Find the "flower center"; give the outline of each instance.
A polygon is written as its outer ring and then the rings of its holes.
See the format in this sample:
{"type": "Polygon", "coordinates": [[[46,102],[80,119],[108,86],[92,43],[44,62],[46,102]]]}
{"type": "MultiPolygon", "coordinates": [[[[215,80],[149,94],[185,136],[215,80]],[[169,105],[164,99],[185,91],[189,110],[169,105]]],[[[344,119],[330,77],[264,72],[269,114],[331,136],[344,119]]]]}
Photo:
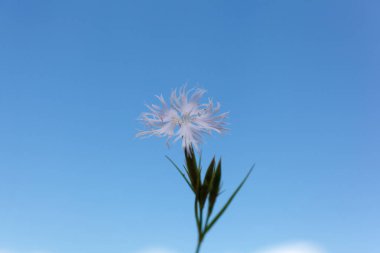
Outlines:
{"type": "Polygon", "coordinates": [[[181,127],[183,125],[191,122],[193,117],[190,113],[184,113],[186,114],[182,114],[179,118],[175,119],[175,123],[179,125],[181,127]]]}

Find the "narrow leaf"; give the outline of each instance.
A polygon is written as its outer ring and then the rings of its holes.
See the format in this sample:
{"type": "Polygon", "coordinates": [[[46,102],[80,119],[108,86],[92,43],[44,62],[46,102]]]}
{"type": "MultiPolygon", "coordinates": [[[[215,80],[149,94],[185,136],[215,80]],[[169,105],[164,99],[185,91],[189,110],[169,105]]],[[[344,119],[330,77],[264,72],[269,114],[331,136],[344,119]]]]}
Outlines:
{"type": "Polygon", "coordinates": [[[209,191],[211,187],[210,187],[215,167],[215,157],[214,157],[211,162],[207,170],[204,178],[204,182],[203,185],[206,186],[208,191],[209,191]]]}
{"type": "Polygon", "coordinates": [[[212,176],[210,188],[208,200],[208,212],[207,214],[208,218],[211,216],[215,203],[220,191],[221,177],[221,172],[222,174],[221,167],[221,159],[220,159],[216,168],[216,170],[214,170],[213,176],[212,176]]]}
{"type": "Polygon", "coordinates": [[[209,223],[205,229],[205,234],[209,231],[216,222],[222,215],[228,207],[236,195],[242,187],[248,178],[252,171],[255,165],[255,163],[250,169],[249,171],[245,177],[237,188],[220,211],[219,212],[213,219],[210,224],[209,223]]]}
{"type": "Polygon", "coordinates": [[[211,162],[206,172],[200,192],[199,197],[200,207],[202,211],[207,199],[211,187],[210,186],[214,171],[215,163],[215,157],[214,157],[211,162]]]}
{"type": "Polygon", "coordinates": [[[186,176],[175,163],[170,157],[166,156],[165,156],[174,166],[181,175],[186,182],[193,192],[194,192],[194,190],[189,181],[186,177],[186,176]]]}

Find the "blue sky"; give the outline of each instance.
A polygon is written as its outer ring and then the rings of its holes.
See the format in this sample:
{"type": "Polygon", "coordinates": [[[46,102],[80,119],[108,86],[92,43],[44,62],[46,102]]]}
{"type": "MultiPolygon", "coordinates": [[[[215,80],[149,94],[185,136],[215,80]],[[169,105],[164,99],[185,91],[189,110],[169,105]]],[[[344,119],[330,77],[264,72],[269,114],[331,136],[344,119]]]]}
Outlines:
{"type": "Polygon", "coordinates": [[[154,94],[168,95],[172,89],[185,84],[208,89],[207,96],[222,103],[222,109],[230,112],[229,131],[226,135],[207,137],[202,147],[205,161],[215,155],[223,157],[225,197],[231,192],[252,164],[256,163],[256,170],[226,214],[209,234],[203,246],[203,252],[248,253],[290,243],[306,242],[324,249],[328,253],[372,253],[380,250],[380,185],[380,132],[380,86],[380,21],[378,1],[346,0],[322,0],[186,1],[13,1],[2,0],[0,7],[0,251],[16,253],[46,252],[53,253],[133,253],[148,248],[162,248],[181,253],[194,252],[196,232],[192,206],[192,195],[177,173],[163,156],[168,155],[181,164],[183,157],[179,144],[167,149],[164,140],[154,138],[142,140],[133,137],[141,126],[136,119],[145,108],[143,104],[156,102],[154,94]]]}

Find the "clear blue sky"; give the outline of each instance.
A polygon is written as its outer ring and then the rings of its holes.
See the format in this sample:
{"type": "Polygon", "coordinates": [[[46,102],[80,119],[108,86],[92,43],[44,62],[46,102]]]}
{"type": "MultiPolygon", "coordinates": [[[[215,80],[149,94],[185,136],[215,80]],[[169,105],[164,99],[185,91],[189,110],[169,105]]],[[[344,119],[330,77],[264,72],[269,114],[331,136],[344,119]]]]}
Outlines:
{"type": "Polygon", "coordinates": [[[231,207],[209,235],[204,245],[204,252],[251,252],[258,248],[289,241],[308,240],[324,247],[330,253],[380,253],[380,132],[380,28],[379,2],[374,0],[318,0],[182,1],[30,1],[1,0],[0,5],[0,248],[23,252],[39,250],[55,253],[131,253],[146,247],[161,246],[183,253],[194,252],[196,231],[193,217],[193,196],[163,155],[168,155],[180,163],[183,158],[179,144],[167,149],[164,140],[154,138],[143,140],[135,139],[134,135],[141,126],[136,120],[146,103],[156,102],[154,95],[161,93],[166,97],[172,89],[186,83],[207,89],[207,95],[222,103],[222,108],[230,113],[229,134],[207,138],[203,147],[205,159],[211,158],[213,154],[224,157],[224,198],[233,190],[253,162],[257,163],[256,170],[231,207]]]}

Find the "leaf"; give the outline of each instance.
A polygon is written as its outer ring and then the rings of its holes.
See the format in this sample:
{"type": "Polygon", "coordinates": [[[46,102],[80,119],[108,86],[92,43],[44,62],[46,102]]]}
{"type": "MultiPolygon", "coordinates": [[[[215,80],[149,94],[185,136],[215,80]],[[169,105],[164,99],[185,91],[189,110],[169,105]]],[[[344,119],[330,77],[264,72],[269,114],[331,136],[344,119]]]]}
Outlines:
{"type": "Polygon", "coordinates": [[[196,194],[199,194],[200,188],[199,189],[200,183],[200,171],[198,168],[196,159],[193,148],[191,146],[190,150],[190,154],[185,148],[186,165],[189,178],[193,189],[196,194]]]}
{"type": "Polygon", "coordinates": [[[248,178],[252,171],[255,165],[255,163],[250,169],[246,176],[245,177],[237,188],[220,211],[219,212],[213,219],[210,224],[209,224],[206,226],[204,234],[206,234],[212,227],[216,222],[222,215],[228,207],[236,195],[242,187],[248,178]]]}
{"type": "Polygon", "coordinates": [[[221,172],[222,174],[221,167],[221,158],[218,163],[217,167],[213,174],[212,179],[211,178],[212,183],[210,186],[209,196],[208,201],[208,211],[207,215],[208,219],[210,217],[214,207],[215,203],[220,191],[221,177],[221,172]]]}
{"type": "Polygon", "coordinates": [[[214,157],[211,162],[207,170],[204,178],[204,182],[203,185],[209,187],[207,188],[208,192],[211,184],[211,183],[215,168],[215,157],[214,157]]]}
{"type": "Polygon", "coordinates": [[[194,190],[188,179],[187,180],[186,176],[175,163],[170,157],[166,156],[165,156],[174,166],[184,179],[193,192],[194,192],[194,190]]]}
{"type": "Polygon", "coordinates": [[[213,176],[215,165],[215,157],[214,157],[211,162],[207,170],[202,184],[201,187],[199,195],[199,201],[201,210],[203,210],[203,208],[210,190],[210,184],[213,176]]]}

